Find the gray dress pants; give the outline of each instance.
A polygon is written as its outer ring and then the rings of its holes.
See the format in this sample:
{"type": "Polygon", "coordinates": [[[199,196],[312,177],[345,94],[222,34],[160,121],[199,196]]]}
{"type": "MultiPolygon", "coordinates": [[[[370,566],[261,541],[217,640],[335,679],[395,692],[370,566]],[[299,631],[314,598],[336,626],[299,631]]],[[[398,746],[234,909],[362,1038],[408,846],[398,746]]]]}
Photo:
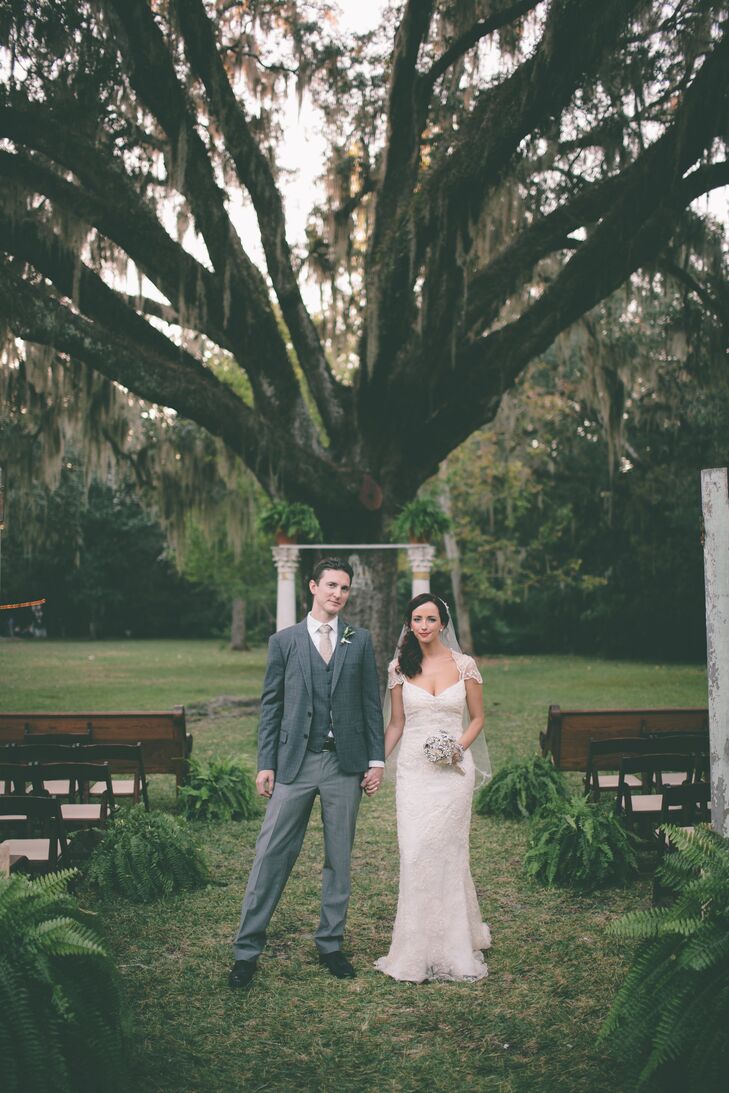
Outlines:
{"type": "Polygon", "coordinates": [[[320,922],[314,936],[319,953],[331,953],[341,948],[350,893],[350,862],[361,792],[361,775],[341,772],[335,752],[327,751],[316,753],[307,751],[301,768],[294,782],[286,784],[276,782],[256,845],[255,857],[244,896],[240,925],[233,943],[234,960],[255,960],[263,950],[267,928],[301,848],[316,794],[320,796],[325,851],[320,922]]]}

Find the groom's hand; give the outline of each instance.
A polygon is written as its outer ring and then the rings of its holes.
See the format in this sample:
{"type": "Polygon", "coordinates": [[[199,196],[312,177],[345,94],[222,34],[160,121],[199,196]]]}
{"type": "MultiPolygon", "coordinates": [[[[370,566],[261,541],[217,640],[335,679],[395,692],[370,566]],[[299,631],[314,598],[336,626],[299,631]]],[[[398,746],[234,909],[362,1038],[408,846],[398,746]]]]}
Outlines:
{"type": "Polygon", "coordinates": [[[258,772],[256,779],[256,788],[259,795],[268,798],[272,796],[275,780],[275,772],[272,770],[262,770],[258,772]]]}
{"type": "Polygon", "coordinates": [[[361,783],[361,787],[368,796],[374,794],[379,788],[382,782],[384,774],[384,768],[380,767],[371,767],[364,776],[361,783]]]}

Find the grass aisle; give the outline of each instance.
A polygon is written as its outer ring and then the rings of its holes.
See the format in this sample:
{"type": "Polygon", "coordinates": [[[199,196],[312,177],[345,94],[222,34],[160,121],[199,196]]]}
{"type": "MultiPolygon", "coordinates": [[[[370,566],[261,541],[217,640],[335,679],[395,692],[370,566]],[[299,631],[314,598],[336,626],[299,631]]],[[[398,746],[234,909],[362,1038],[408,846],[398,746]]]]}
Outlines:
{"type": "MultiPolygon", "coordinates": [[[[107,938],[120,967],[132,1025],[130,1073],[125,1088],[145,1091],[322,1090],[474,1090],[504,1093],[590,1093],[628,1088],[621,1060],[595,1047],[595,1035],[625,970],[625,952],[604,937],[605,925],[625,910],[647,905],[647,883],[583,898],[536,887],[520,873],[527,832],[521,824],[473,818],[472,868],[483,911],[495,934],[488,979],[480,984],[399,985],[370,970],[373,959],[387,951],[397,894],[397,856],[392,793],[389,789],[380,797],[362,802],[356,847],[347,947],[360,973],[355,981],[338,983],[316,965],[312,937],[317,918],[323,849],[319,819],[313,820],[301,856],[272,923],[268,947],[251,992],[240,997],[226,988],[230,937],[236,923],[259,822],[196,826],[217,878],[224,885],[147,907],[83,898],[107,938]]],[[[233,654],[215,642],[41,643],[0,642],[1,709],[153,709],[225,695],[257,695],[263,671],[264,653],[233,654]]],[[[486,684],[487,734],[495,767],[511,756],[533,753],[551,701],[566,706],[694,705],[706,702],[705,675],[700,667],[621,663],[569,657],[515,657],[481,662],[486,684]]],[[[241,755],[254,767],[256,720],[221,716],[191,723],[196,756],[241,755]]],[[[169,779],[155,779],[152,794],[153,807],[176,808],[169,779]]]]}

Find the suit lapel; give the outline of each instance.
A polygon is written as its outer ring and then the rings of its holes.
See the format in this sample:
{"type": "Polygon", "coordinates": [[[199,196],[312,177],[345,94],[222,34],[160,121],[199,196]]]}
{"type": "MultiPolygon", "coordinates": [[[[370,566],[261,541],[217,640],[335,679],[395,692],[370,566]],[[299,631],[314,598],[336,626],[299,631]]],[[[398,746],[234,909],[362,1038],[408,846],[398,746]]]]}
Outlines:
{"type": "Polygon", "coordinates": [[[309,636],[307,622],[305,618],[301,623],[297,624],[294,642],[304,682],[310,699],[312,698],[313,688],[312,681],[310,651],[311,640],[309,636]]]}
{"type": "Polygon", "coordinates": [[[342,643],[342,637],[347,626],[346,621],[340,618],[338,621],[337,640],[337,644],[334,651],[334,665],[332,681],[332,694],[336,688],[349,647],[349,643],[342,643]]]}

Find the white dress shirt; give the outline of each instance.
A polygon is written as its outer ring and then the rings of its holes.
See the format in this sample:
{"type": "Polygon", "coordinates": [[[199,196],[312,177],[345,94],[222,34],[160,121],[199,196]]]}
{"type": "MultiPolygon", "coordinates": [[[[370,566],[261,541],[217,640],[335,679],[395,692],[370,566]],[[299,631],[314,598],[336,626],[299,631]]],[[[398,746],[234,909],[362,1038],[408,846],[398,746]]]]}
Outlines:
{"type": "MultiPolygon", "coordinates": [[[[307,626],[310,637],[318,653],[319,652],[322,635],[320,631],[321,622],[313,617],[312,613],[308,613],[307,618],[307,626]]],[[[338,635],[338,618],[335,616],[328,622],[332,629],[330,635],[332,645],[332,649],[335,653],[338,635]]],[[[385,767],[383,761],[370,760],[369,767],[385,767]]],[[[328,736],[333,738],[333,734],[330,729],[328,736]]]]}

